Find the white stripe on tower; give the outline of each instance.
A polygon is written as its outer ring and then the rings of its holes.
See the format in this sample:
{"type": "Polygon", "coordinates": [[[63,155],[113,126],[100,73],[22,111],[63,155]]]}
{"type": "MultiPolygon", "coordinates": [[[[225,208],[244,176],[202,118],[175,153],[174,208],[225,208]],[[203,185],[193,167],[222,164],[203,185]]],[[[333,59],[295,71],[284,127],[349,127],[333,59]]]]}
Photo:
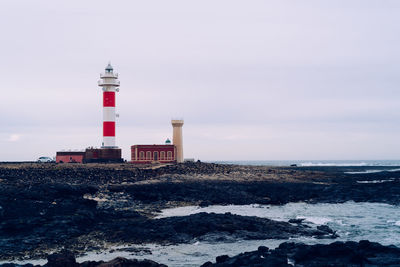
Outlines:
{"type": "Polygon", "coordinates": [[[113,137],[103,136],[103,139],[104,147],[115,147],[115,136],[113,137]]]}
{"type": "Polygon", "coordinates": [[[115,111],[115,107],[103,107],[103,121],[114,121],[115,123],[115,116],[116,118],[115,113],[116,115],[115,111]]]}

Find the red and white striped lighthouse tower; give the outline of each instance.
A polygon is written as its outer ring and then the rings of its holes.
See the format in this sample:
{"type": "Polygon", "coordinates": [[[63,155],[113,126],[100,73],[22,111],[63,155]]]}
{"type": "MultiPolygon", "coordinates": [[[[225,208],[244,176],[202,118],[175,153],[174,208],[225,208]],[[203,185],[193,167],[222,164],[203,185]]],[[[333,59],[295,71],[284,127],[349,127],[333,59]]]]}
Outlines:
{"type": "Polygon", "coordinates": [[[116,148],[115,135],[115,126],[116,116],[115,109],[116,99],[115,95],[119,90],[120,83],[118,79],[118,74],[113,72],[113,68],[110,63],[109,63],[105,69],[105,72],[100,74],[101,80],[98,81],[98,86],[102,87],[103,93],[103,141],[102,148],[116,148]]]}

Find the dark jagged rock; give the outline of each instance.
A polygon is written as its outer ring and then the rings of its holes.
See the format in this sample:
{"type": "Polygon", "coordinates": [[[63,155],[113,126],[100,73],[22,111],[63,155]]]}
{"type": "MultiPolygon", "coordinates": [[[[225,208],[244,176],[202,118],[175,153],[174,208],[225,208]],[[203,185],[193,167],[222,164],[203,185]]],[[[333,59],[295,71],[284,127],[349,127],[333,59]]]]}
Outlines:
{"type": "Polygon", "coordinates": [[[144,259],[146,260],[128,259],[120,257],[118,257],[108,262],[96,262],[90,261],[84,262],[78,265],[80,267],[167,267],[167,266],[150,260],[144,259]]]}
{"type": "Polygon", "coordinates": [[[292,223],[299,224],[303,222],[305,219],[303,218],[299,219],[291,219],[287,222],[292,223]]]}
{"type": "Polygon", "coordinates": [[[217,255],[216,260],[217,265],[218,263],[222,263],[229,259],[229,256],[227,255],[220,255],[222,256],[218,256],[217,255]]]}
{"type": "Polygon", "coordinates": [[[50,255],[47,257],[48,263],[43,266],[50,267],[76,267],[80,265],[76,262],[75,256],[72,252],[64,250],[59,253],[54,254],[50,255]]]}
{"type": "Polygon", "coordinates": [[[277,249],[270,250],[265,247],[261,247],[256,251],[242,253],[233,257],[223,256],[218,256],[215,263],[208,262],[202,265],[202,267],[208,267],[249,266],[306,266],[310,267],[331,266],[347,266],[351,267],[366,266],[372,267],[381,266],[400,266],[400,248],[392,246],[383,246],[377,243],[366,241],[357,242],[335,242],[328,245],[319,244],[317,245],[307,245],[299,243],[282,243],[277,249]]]}
{"type": "Polygon", "coordinates": [[[332,230],[329,226],[325,225],[320,225],[316,227],[318,228],[317,229],[322,231],[328,233],[335,235],[336,235],[336,232],[332,230]]]}

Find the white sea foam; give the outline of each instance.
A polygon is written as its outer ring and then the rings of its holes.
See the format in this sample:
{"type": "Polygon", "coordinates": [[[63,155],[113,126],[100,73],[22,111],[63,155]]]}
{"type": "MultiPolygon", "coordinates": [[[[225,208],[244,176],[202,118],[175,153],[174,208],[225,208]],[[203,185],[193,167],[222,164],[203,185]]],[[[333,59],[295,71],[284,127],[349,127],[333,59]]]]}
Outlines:
{"type": "Polygon", "coordinates": [[[343,226],[346,224],[342,221],[344,220],[335,220],[335,224],[336,223],[343,226]]]}
{"type": "Polygon", "coordinates": [[[385,171],[386,170],[367,170],[363,171],[355,171],[345,172],[343,173],[350,174],[366,174],[373,173],[377,173],[385,171]]]}
{"type": "Polygon", "coordinates": [[[300,216],[295,217],[298,219],[304,219],[306,221],[310,222],[314,224],[321,225],[329,223],[327,222],[332,222],[332,219],[321,217],[310,217],[300,216]]]}
{"type": "Polygon", "coordinates": [[[22,260],[4,261],[0,261],[0,265],[8,263],[13,263],[19,265],[24,265],[29,263],[35,265],[43,265],[47,263],[47,260],[45,259],[35,259],[33,260],[22,260]]]}
{"type": "Polygon", "coordinates": [[[391,179],[379,180],[369,180],[361,181],[357,181],[357,183],[364,184],[372,184],[381,183],[392,182],[396,179],[393,178],[389,178],[391,179]]]}

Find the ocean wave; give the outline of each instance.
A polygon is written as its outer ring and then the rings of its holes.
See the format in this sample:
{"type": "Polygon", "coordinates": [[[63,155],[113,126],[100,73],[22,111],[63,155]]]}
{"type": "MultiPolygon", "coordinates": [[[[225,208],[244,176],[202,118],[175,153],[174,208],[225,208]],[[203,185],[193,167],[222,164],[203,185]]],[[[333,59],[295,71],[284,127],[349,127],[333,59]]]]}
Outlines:
{"type": "Polygon", "coordinates": [[[400,168],[394,168],[396,169],[382,170],[373,170],[357,171],[345,172],[343,173],[350,174],[367,174],[372,173],[389,172],[395,172],[400,171],[400,168]]]}
{"type": "Polygon", "coordinates": [[[310,222],[314,224],[321,225],[329,223],[327,222],[332,222],[332,219],[323,217],[314,217],[300,216],[295,217],[298,219],[304,219],[306,221],[310,222]]]}
{"type": "Polygon", "coordinates": [[[391,179],[379,180],[371,180],[357,181],[357,183],[364,184],[372,184],[381,183],[392,182],[396,179],[392,178],[389,178],[391,179]]]}

